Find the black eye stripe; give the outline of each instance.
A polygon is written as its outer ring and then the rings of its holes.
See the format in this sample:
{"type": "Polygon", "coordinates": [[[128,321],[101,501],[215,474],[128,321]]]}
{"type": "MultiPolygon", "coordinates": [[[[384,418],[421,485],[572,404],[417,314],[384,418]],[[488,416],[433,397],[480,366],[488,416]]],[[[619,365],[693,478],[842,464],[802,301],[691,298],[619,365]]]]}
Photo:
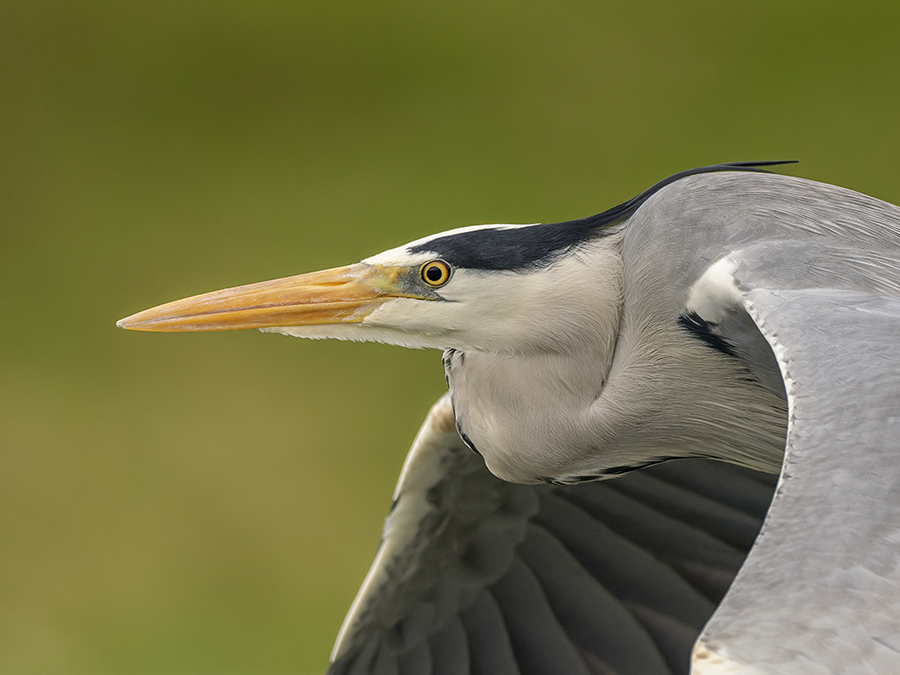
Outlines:
{"type": "Polygon", "coordinates": [[[508,228],[493,226],[478,228],[453,234],[440,234],[408,248],[409,254],[423,253],[451,261],[456,268],[509,271],[537,269],[554,261],[582,243],[607,233],[611,227],[628,219],[653,195],[666,186],[688,176],[715,172],[734,171],[765,172],[764,168],[789,162],[739,162],[698,168],[678,173],[663,180],[627,202],[594,216],[560,223],[540,224],[508,228]]]}

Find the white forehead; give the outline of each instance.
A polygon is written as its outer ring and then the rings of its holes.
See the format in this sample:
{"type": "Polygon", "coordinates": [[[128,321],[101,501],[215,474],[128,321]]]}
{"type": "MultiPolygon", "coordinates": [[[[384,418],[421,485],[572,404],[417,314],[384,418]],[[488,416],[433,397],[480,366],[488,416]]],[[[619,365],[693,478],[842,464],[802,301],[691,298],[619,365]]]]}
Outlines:
{"type": "Polygon", "coordinates": [[[384,265],[418,265],[435,258],[436,253],[427,251],[415,252],[409,250],[414,247],[427,246],[428,242],[440,238],[487,229],[501,230],[516,229],[530,227],[537,223],[529,224],[488,224],[467,226],[433,234],[392,249],[379,253],[363,260],[362,263],[384,265]]]}

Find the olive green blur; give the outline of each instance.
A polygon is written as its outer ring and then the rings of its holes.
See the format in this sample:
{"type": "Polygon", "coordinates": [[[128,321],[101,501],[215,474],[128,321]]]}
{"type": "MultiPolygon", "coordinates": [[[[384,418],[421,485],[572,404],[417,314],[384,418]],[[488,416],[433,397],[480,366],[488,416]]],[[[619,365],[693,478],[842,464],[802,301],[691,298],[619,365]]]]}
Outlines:
{"type": "Polygon", "coordinates": [[[785,172],[835,183],[900,203],[900,3],[762,0],[758,2],[412,1],[149,2],[24,0],[0,5],[0,674],[302,674],[323,672],[334,636],[374,553],[396,476],[420,420],[444,387],[439,355],[383,346],[303,341],[255,332],[173,335],[128,333],[115,328],[115,320],[164,301],[219,288],[345,264],[433,232],[473,223],[559,221],[603,211],[678,169],[731,160],[800,159],[785,172]]]}

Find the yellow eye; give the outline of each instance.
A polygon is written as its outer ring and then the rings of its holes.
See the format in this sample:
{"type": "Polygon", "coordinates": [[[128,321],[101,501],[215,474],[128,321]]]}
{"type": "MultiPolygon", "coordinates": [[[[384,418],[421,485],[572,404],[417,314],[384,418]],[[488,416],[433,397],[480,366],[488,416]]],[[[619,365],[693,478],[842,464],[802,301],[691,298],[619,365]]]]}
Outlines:
{"type": "Polygon", "coordinates": [[[439,287],[445,284],[449,281],[451,274],[451,268],[444,262],[439,260],[435,260],[426,263],[422,266],[420,271],[422,280],[431,287],[439,287]]]}

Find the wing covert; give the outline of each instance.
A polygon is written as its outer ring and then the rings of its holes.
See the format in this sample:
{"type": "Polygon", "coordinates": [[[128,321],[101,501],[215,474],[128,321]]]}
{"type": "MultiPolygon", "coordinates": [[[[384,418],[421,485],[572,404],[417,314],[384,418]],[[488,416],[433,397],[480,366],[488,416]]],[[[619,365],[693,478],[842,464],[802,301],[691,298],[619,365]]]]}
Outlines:
{"type": "Polygon", "coordinates": [[[760,537],[719,609],[703,632],[694,653],[694,673],[900,673],[900,525],[896,518],[900,504],[900,305],[897,249],[888,244],[870,255],[858,247],[809,242],[758,245],[726,257],[719,265],[728,270],[730,288],[720,288],[721,297],[730,296],[748,313],[771,346],[782,373],[790,408],[785,460],[778,487],[760,537]]]}

